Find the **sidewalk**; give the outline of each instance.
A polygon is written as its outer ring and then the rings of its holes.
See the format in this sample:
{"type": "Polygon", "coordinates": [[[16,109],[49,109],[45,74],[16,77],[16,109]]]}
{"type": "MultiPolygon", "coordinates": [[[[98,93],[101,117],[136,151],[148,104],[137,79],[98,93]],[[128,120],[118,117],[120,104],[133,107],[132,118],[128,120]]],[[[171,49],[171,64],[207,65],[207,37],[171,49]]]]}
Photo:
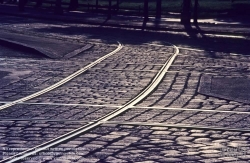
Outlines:
{"type": "Polygon", "coordinates": [[[18,12],[17,6],[13,5],[0,5],[0,14],[18,16],[32,18],[36,18],[50,20],[55,20],[86,24],[106,26],[116,27],[133,28],[145,30],[151,30],[174,31],[181,32],[186,31],[201,32],[209,34],[225,34],[242,35],[247,36],[245,35],[250,35],[250,23],[246,18],[242,18],[238,17],[233,20],[232,18],[223,19],[217,20],[219,19],[198,19],[199,26],[192,25],[188,26],[185,26],[179,23],[181,19],[175,18],[166,18],[156,19],[153,17],[149,17],[149,21],[145,22],[143,17],[137,16],[112,15],[109,19],[106,14],[93,13],[89,13],[77,11],[73,11],[69,12],[65,11],[63,15],[55,15],[52,10],[37,9],[30,7],[26,7],[23,13],[18,12]]]}

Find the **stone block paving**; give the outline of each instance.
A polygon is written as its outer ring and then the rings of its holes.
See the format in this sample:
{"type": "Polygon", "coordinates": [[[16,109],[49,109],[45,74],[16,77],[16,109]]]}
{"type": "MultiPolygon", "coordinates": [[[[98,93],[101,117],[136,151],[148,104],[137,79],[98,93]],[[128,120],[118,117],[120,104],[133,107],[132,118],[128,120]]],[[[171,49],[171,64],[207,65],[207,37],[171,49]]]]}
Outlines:
{"type": "Polygon", "coordinates": [[[173,48],[163,48],[151,46],[147,47],[141,46],[134,46],[124,45],[125,47],[120,51],[102,62],[93,68],[84,73],[57,89],[33,99],[32,99],[27,102],[37,102],[68,103],[72,103],[97,104],[101,105],[105,104],[109,104],[120,105],[124,104],[141,92],[150,82],[157,72],[161,67],[159,66],[154,66],[154,64],[164,64],[169,56],[172,54],[173,48]],[[154,72],[148,71],[146,70],[157,70],[154,72]],[[113,69],[117,69],[120,71],[113,71],[113,69]],[[127,62],[130,65],[126,65],[127,62]],[[127,71],[129,69],[132,71],[127,71]]]}
{"type": "Polygon", "coordinates": [[[119,121],[138,122],[146,122],[159,123],[185,125],[203,126],[212,127],[218,127],[239,128],[250,128],[249,124],[250,120],[250,118],[249,114],[245,114],[225,113],[216,113],[206,112],[192,111],[174,110],[170,110],[164,109],[166,110],[158,109],[146,109],[139,108],[135,109],[131,109],[119,116],[113,119],[112,121],[116,121],[121,122],[119,121]]]}
{"type": "Polygon", "coordinates": [[[1,51],[0,60],[0,64],[1,72],[6,72],[0,74],[1,83],[0,84],[0,101],[12,101],[24,97],[41,90],[59,81],[68,76],[104,55],[114,50],[116,47],[112,45],[97,44],[89,50],[84,52],[80,54],[72,60],[55,60],[47,58],[36,58],[35,54],[29,54],[33,56],[23,58],[25,57],[20,52],[12,48],[7,48],[13,55],[1,51]],[[81,59],[75,59],[79,57],[81,59]]]}
{"type": "Polygon", "coordinates": [[[45,142],[67,133],[87,123],[85,122],[79,122],[50,121],[32,121],[28,119],[24,120],[1,120],[0,123],[0,138],[1,136],[0,143],[0,158],[1,160],[7,158],[16,154],[24,151],[30,148],[32,148],[45,142]]]}
{"type": "Polygon", "coordinates": [[[22,104],[24,105],[16,105],[6,109],[0,111],[0,116],[5,119],[30,119],[37,120],[35,119],[52,120],[67,120],[92,121],[97,119],[103,116],[116,109],[116,107],[112,107],[90,106],[66,106],[44,105],[26,105],[22,104]]]}
{"type": "Polygon", "coordinates": [[[182,108],[199,109],[222,110],[249,111],[249,105],[242,103],[219,98],[205,95],[198,93],[199,83],[200,78],[203,74],[207,74],[214,75],[218,77],[240,77],[249,78],[250,73],[249,70],[249,56],[228,54],[218,53],[201,52],[186,50],[181,50],[179,55],[173,64],[170,68],[165,77],[156,90],[142,102],[137,106],[164,107],[175,107],[182,108]]]}
{"type": "Polygon", "coordinates": [[[132,74],[121,72],[116,72],[116,74],[108,71],[99,71],[95,74],[92,72],[85,74],[81,77],[72,81],[72,84],[66,84],[58,89],[50,92],[28,101],[33,103],[38,102],[67,103],[81,104],[101,104],[99,105],[108,104],[115,104],[117,105],[124,104],[139,93],[150,81],[153,76],[149,73],[132,73],[132,74]],[[142,82],[136,85],[135,81],[142,82]],[[144,79],[138,80],[139,77],[144,79]]]}
{"type": "Polygon", "coordinates": [[[58,148],[57,152],[49,153],[50,150],[45,151],[36,157],[29,157],[31,159],[43,162],[55,163],[58,162],[84,162],[88,163],[97,162],[134,162],[138,163],[145,162],[206,162],[236,162],[247,163],[250,157],[249,148],[249,133],[221,131],[188,129],[162,127],[150,126],[117,125],[111,125],[105,124],[85,134],[81,135],[76,138],[55,147],[58,148]],[[66,148],[70,149],[61,153],[59,149],[62,149],[66,148]]]}
{"type": "MultiPolygon", "coordinates": [[[[249,105],[242,103],[204,95],[198,93],[199,81],[203,74],[210,74],[220,76],[249,77],[249,56],[212,52],[206,52],[181,49],[180,53],[160,84],[150,95],[135,107],[115,118],[111,121],[147,122],[151,125],[112,125],[104,124],[64,143],[42,152],[38,155],[22,162],[47,162],[51,163],[64,162],[165,162],[246,162],[250,159],[249,147],[250,134],[246,132],[176,128],[154,126],[154,122],[162,122],[168,124],[183,124],[238,128],[249,128],[249,114],[203,112],[193,111],[167,110],[167,107],[194,109],[225,110],[249,112],[249,105]]],[[[24,128],[20,128],[20,135],[18,132],[16,139],[21,141],[29,141],[22,137],[30,123],[38,123],[37,119],[46,119],[46,121],[39,121],[40,126],[32,126],[32,132],[31,139],[48,141],[49,135],[44,138],[41,132],[37,132],[36,128],[47,126],[48,130],[55,132],[51,126],[55,126],[56,130],[65,129],[59,134],[71,130],[73,125],[63,123],[74,123],[65,120],[77,120],[75,127],[83,126],[86,121],[95,120],[112,111],[119,105],[124,104],[146,87],[163,64],[173,52],[172,48],[155,46],[133,45],[131,39],[131,44],[127,45],[118,53],[107,59],[70,82],[40,97],[27,101],[37,103],[58,103],[58,105],[15,105],[0,112],[0,117],[9,118],[33,119],[33,121],[9,120],[10,124],[3,124],[3,133],[11,133],[11,129],[15,130],[17,124],[25,123],[24,128]],[[59,105],[61,103],[89,104],[89,106],[67,106],[59,105]],[[117,105],[113,107],[90,106],[94,104],[117,105]],[[65,118],[64,122],[52,121],[65,118]]],[[[12,18],[12,22],[3,24],[0,29],[5,30],[68,41],[75,41],[85,43],[86,39],[95,42],[93,48],[68,60],[52,60],[41,57],[34,57],[27,52],[14,53],[8,57],[0,55],[0,64],[1,68],[0,76],[5,82],[1,83],[4,92],[0,91],[0,101],[14,100],[46,87],[57,81],[103,55],[115,49],[115,40],[110,39],[111,46],[103,43],[101,38],[106,36],[99,37],[91,35],[84,35],[74,31],[82,26],[63,23],[36,22],[32,19],[26,19],[22,21],[12,18]],[[29,59],[26,65],[20,64],[26,62],[19,57],[23,54],[29,59]],[[18,72],[19,68],[22,71],[9,77],[12,72],[18,72]],[[36,69],[32,67],[40,67],[36,69]]],[[[1,144],[2,150],[8,150],[11,143],[6,142],[15,139],[3,137],[1,144]]],[[[28,148],[41,143],[31,141],[28,148]]],[[[17,148],[24,146],[17,143],[10,147],[17,148]]],[[[12,52],[7,48],[8,54],[12,52]]]]}

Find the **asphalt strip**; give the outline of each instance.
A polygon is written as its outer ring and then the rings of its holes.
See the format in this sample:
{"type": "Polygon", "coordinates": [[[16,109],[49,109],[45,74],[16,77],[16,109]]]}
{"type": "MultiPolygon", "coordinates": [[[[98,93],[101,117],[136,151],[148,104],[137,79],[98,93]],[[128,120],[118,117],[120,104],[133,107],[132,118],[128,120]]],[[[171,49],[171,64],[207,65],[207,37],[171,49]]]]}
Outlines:
{"type": "Polygon", "coordinates": [[[0,40],[3,42],[12,44],[12,46],[16,46],[14,45],[20,46],[38,51],[38,52],[43,54],[50,58],[69,58],[73,57],[86,50],[90,49],[93,45],[88,43],[81,43],[81,44],[69,42],[58,40],[47,38],[38,37],[25,35],[23,34],[12,33],[4,31],[0,31],[0,40]]]}

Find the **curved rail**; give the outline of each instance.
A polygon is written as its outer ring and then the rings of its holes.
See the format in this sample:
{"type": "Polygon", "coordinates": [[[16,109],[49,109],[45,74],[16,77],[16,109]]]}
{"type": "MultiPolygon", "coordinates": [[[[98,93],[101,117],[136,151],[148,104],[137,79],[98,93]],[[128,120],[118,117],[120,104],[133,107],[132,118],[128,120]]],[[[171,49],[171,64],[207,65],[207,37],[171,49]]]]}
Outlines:
{"type": "Polygon", "coordinates": [[[151,83],[140,93],[135,97],[125,104],[119,108],[102,117],[83,126],[70,132],[42,144],[27,150],[18,154],[5,159],[5,160],[0,161],[0,162],[4,162],[9,163],[17,162],[29,156],[35,155],[37,153],[50,148],[54,146],[70,139],[83,133],[100,125],[108,121],[132,107],[141,101],[146,97],[159,85],[163,78],[165,74],[173,62],[176,57],[179,53],[179,49],[175,46],[171,44],[172,46],[175,50],[174,54],[170,57],[162,67],[160,70],[153,79],[151,83]]]}
{"type": "Polygon", "coordinates": [[[118,47],[113,51],[98,59],[90,64],[79,70],[69,76],[54,84],[40,91],[25,97],[3,105],[1,107],[0,105],[0,110],[7,108],[16,104],[21,103],[23,102],[39,96],[52,90],[59,87],[60,86],[68,82],[86,71],[107,58],[121,50],[123,46],[118,42],[118,47]]]}

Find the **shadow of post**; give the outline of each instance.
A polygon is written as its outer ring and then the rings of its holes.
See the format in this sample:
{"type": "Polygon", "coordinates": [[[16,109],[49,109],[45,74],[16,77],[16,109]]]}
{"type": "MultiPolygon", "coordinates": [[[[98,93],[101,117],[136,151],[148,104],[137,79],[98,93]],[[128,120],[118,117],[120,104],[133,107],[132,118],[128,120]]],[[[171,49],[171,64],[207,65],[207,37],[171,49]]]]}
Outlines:
{"type": "Polygon", "coordinates": [[[184,25],[185,32],[192,38],[197,38],[197,33],[196,29],[193,29],[190,23],[186,23],[182,25],[184,25]]]}
{"type": "Polygon", "coordinates": [[[149,18],[144,18],[142,26],[142,31],[144,31],[145,30],[148,19],[149,18]]]}
{"type": "Polygon", "coordinates": [[[198,32],[196,33],[201,35],[201,37],[205,38],[206,37],[204,31],[202,30],[201,29],[199,26],[198,22],[193,24],[195,25],[197,31],[198,32]]]}

